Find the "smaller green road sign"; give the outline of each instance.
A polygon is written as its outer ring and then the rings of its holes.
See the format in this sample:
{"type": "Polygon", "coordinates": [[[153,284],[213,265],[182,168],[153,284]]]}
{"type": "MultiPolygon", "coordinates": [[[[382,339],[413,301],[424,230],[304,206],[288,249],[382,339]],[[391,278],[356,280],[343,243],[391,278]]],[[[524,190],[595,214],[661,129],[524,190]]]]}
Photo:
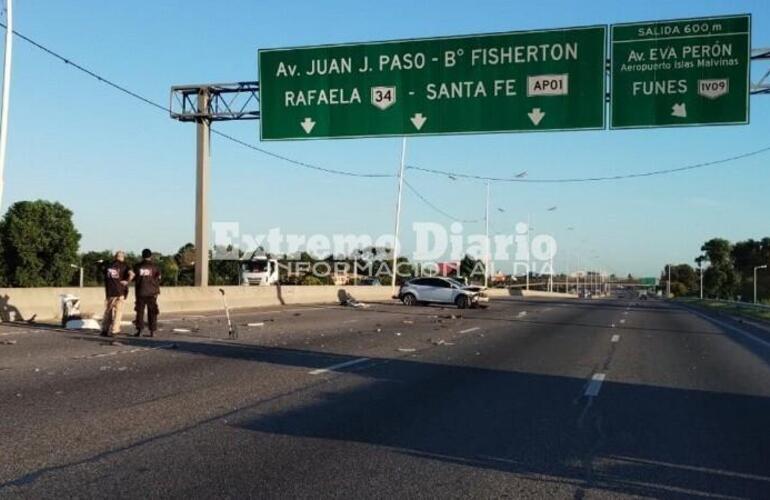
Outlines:
{"type": "Polygon", "coordinates": [[[622,24],[611,26],[611,129],[628,128],[736,124],[747,124],[749,119],[750,15],[733,16],[622,24]]]}

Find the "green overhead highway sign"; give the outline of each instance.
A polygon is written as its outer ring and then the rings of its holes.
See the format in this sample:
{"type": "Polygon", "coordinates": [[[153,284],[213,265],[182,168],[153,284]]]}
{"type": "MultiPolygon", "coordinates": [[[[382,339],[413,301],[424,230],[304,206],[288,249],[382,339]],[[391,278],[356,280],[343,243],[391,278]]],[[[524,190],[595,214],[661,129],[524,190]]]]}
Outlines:
{"type": "Polygon", "coordinates": [[[611,26],[611,128],[630,128],[730,124],[745,124],[749,122],[750,15],[732,16],[621,24],[611,26]]]}
{"type": "Polygon", "coordinates": [[[499,33],[467,36],[297,48],[259,50],[261,133],[262,140],[419,135],[551,130],[604,129],[605,125],[605,90],[606,26],[596,26],[553,30],[499,33]]]}

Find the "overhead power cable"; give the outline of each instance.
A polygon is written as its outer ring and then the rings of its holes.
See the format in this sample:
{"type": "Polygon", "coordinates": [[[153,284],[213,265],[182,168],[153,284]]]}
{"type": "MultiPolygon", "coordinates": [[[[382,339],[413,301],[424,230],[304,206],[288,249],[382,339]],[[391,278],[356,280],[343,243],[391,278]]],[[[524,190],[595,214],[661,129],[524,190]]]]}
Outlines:
{"type": "Polygon", "coordinates": [[[752,151],[729,157],[678,167],[651,171],[617,175],[576,178],[523,178],[514,176],[510,177],[495,177],[462,173],[451,171],[421,167],[412,165],[405,166],[408,169],[453,178],[462,178],[482,181],[526,183],[567,183],[596,182],[657,176],[692,170],[707,168],[759,155],[770,152],[770,145],[752,151]]]}
{"type": "MultiPolygon", "coordinates": [[[[146,104],[169,114],[169,108],[106,78],[26,36],[14,30],[14,35],[60,61],[117,90],[146,104]]],[[[373,173],[375,174],[360,173],[322,167],[290,158],[259,147],[220,131],[212,129],[212,133],[230,141],[274,158],[302,167],[332,174],[369,178],[393,178],[396,174],[373,173]]],[[[5,24],[0,21],[0,26],[6,28],[5,24]]]]}
{"type": "Polygon", "coordinates": [[[415,188],[404,179],[404,183],[408,189],[424,203],[438,213],[448,218],[453,221],[470,224],[473,223],[477,223],[481,221],[481,219],[466,220],[460,219],[449,213],[440,208],[430,201],[415,188]]]}
{"type": "Polygon", "coordinates": [[[392,178],[397,176],[395,174],[375,173],[361,173],[328,168],[308,163],[275,153],[234,137],[218,130],[212,129],[211,132],[230,141],[269,156],[292,164],[300,167],[337,175],[341,175],[353,177],[370,178],[392,178]]]}
{"type": "MultiPolygon", "coordinates": [[[[461,173],[452,171],[428,168],[411,165],[405,168],[417,171],[452,178],[460,178],[484,181],[497,182],[542,183],[570,183],[595,182],[630,179],[657,176],[711,167],[770,152],[770,145],[758,149],[730,157],[673,168],[619,175],[576,178],[563,178],[543,179],[514,177],[498,177],[461,173]]],[[[17,37],[53,57],[99,81],[117,90],[159,110],[169,113],[169,108],[110,80],[94,72],[34,40],[14,30],[13,32],[17,37]]],[[[323,167],[284,156],[262,148],[217,130],[212,130],[213,133],[225,139],[250,149],[297,166],[336,175],[369,178],[393,178],[395,174],[377,173],[368,174],[323,167]]],[[[0,22],[1,28],[6,28],[5,24],[0,22]]]]}

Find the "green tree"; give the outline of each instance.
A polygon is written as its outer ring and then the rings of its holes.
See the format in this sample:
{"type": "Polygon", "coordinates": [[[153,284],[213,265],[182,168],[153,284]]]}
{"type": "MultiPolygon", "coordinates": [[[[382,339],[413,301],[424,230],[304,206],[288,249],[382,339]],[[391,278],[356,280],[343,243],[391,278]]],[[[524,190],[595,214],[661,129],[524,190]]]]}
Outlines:
{"type": "Polygon", "coordinates": [[[0,251],[3,270],[2,275],[6,285],[18,287],[51,286],[63,286],[69,284],[75,271],[70,265],[77,265],[79,261],[77,253],[81,235],[75,228],[72,218],[73,212],[59,203],[42,200],[17,202],[12,205],[0,221],[0,251]]]}
{"type": "Polygon", "coordinates": [[[161,286],[176,286],[177,274],[179,270],[179,266],[173,256],[168,256],[158,255],[155,259],[161,273],[161,286]]]}
{"type": "MultiPolygon", "coordinates": [[[[696,293],[698,289],[698,277],[694,268],[688,264],[671,265],[671,291],[674,296],[679,296],[692,295],[696,293]]],[[[668,278],[668,269],[664,268],[661,274],[661,282],[664,283],[668,278]]]]}
{"type": "Polygon", "coordinates": [[[732,259],[732,246],[728,240],[720,238],[714,238],[704,243],[701,249],[710,263],[710,267],[704,272],[704,290],[707,295],[713,297],[730,299],[734,298],[740,283],[740,277],[735,270],[732,259]]]}
{"type": "Polygon", "coordinates": [[[483,281],[485,271],[485,267],[483,261],[473,258],[469,255],[466,254],[460,262],[460,270],[459,277],[464,278],[468,277],[468,282],[474,282],[483,281]]]}
{"type": "Polygon", "coordinates": [[[174,256],[174,259],[177,265],[178,271],[178,279],[175,275],[175,282],[181,286],[192,286],[194,282],[195,250],[195,245],[191,243],[187,243],[180,248],[174,256]]]}
{"type": "MultiPolygon", "coordinates": [[[[755,240],[751,239],[738,242],[733,246],[731,254],[734,267],[740,278],[740,286],[739,291],[740,295],[749,301],[753,297],[754,279],[754,268],[758,266],[766,265],[770,264],[770,238],[764,238],[761,240],[755,240]]],[[[770,279],[766,279],[766,271],[759,271],[757,274],[757,285],[758,297],[762,299],[770,296],[770,279]]]]}
{"type": "Polygon", "coordinates": [[[111,263],[114,257],[112,250],[103,250],[101,251],[90,251],[81,255],[80,260],[80,264],[84,270],[84,286],[95,286],[104,284],[104,277],[102,271],[104,265],[111,263]]]}
{"type": "MultiPolygon", "coordinates": [[[[240,268],[241,264],[240,260],[234,259],[212,259],[214,253],[223,255],[231,253],[233,249],[232,245],[225,248],[218,247],[222,252],[210,252],[209,277],[209,285],[237,285],[239,281],[240,268]]],[[[242,256],[242,252],[239,251],[237,255],[242,256]]]]}

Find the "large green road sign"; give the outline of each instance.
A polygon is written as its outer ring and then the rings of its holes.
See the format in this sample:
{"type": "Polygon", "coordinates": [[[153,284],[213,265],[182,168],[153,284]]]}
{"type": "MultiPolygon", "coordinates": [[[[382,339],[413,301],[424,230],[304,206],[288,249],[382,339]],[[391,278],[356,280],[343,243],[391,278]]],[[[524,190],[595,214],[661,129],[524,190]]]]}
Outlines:
{"type": "Polygon", "coordinates": [[[611,88],[611,128],[625,128],[749,123],[750,15],[732,16],[612,25],[611,32],[612,83],[611,88]]]}
{"type": "Polygon", "coordinates": [[[259,51],[261,134],[262,140],[403,135],[420,135],[512,131],[604,129],[606,26],[556,30],[520,32],[359,44],[264,50],[259,51]]]}

